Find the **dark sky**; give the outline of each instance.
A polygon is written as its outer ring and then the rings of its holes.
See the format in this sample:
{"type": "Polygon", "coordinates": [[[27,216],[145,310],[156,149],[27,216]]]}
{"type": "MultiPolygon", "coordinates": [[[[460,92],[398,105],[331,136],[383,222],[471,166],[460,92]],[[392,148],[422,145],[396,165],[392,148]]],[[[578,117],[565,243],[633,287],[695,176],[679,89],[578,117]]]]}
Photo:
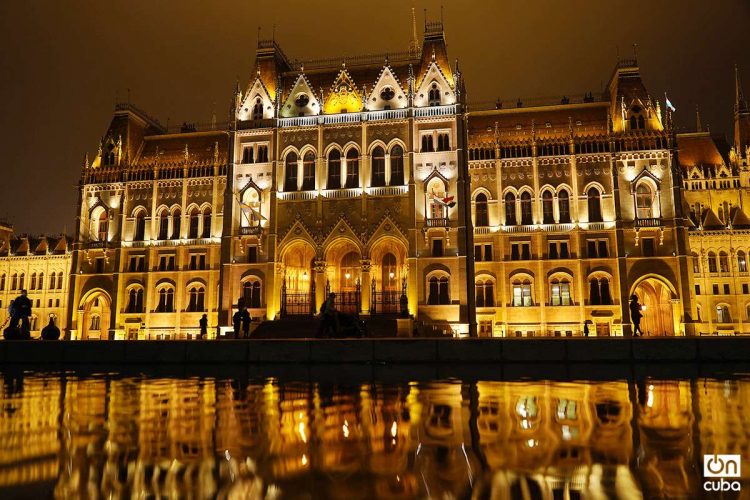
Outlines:
{"type": "MultiPolygon", "coordinates": [[[[0,217],[13,222],[18,232],[73,233],[77,182],[84,153],[93,155],[111,117],[116,95],[123,101],[131,88],[131,101],[165,123],[210,122],[214,104],[219,120],[224,120],[237,76],[244,87],[250,75],[259,24],[266,39],[276,23],[276,39],[291,59],[406,50],[410,33],[410,6],[416,7],[420,32],[425,6],[431,18],[439,18],[440,0],[317,1],[285,0],[262,2],[254,0],[0,0],[0,94],[3,99],[0,121],[0,155],[3,174],[0,183],[0,217]]],[[[749,0],[691,0],[671,1],[635,0],[442,0],[450,58],[459,58],[471,101],[577,94],[600,90],[609,78],[619,49],[622,55],[632,54],[632,44],[637,42],[641,70],[651,95],[662,98],[666,90],[677,109],[678,125],[694,128],[696,103],[713,131],[731,134],[735,62],[740,65],[750,97],[750,39],[747,33],[750,11],[749,0]]]]}

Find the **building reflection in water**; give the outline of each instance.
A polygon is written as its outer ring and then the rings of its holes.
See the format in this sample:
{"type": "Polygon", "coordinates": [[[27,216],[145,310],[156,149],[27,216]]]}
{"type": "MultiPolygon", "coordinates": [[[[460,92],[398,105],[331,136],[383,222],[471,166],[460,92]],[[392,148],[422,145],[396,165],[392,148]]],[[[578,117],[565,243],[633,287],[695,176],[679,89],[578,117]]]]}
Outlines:
{"type": "MultiPolygon", "coordinates": [[[[539,499],[692,497],[700,494],[702,453],[741,453],[747,461],[750,421],[743,410],[750,404],[750,381],[726,381],[552,382],[438,382],[384,385],[325,386],[313,383],[280,383],[272,379],[257,383],[207,379],[142,379],[113,377],[5,376],[0,424],[0,494],[38,487],[60,498],[240,498],[263,499],[306,497],[340,499],[367,498],[512,498],[539,499]]],[[[743,468],[743,486],[747,488],[747,468],[743,468]]]]}

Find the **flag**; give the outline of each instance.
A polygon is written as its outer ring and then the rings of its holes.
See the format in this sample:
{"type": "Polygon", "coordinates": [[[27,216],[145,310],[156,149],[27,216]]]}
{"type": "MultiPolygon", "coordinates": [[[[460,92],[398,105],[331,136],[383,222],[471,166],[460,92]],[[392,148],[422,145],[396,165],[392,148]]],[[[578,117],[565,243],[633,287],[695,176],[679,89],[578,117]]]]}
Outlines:
{"type": "Polygon", "coordinates": [[[243,209],[251,211],[251,212],[257,219],[265,221],[267,220],[267,218],[263,216],[260,212],[251,206],[247,204],[240,202],[240,205],[243,209]]]}
{"type": "Polygon", "coordinates": [[[674,112],[676,111],[676,109],[666,95],[665,93],[666,106],[669,111],[674,112]]]}
{"type": "Polygon", "coordinates": [[[439,197],[433,190],[432,195],[432,199],[439,204],[448,208],[452,208],[457,204],[454,200],[455,196],[449,196],[439,197]]]}

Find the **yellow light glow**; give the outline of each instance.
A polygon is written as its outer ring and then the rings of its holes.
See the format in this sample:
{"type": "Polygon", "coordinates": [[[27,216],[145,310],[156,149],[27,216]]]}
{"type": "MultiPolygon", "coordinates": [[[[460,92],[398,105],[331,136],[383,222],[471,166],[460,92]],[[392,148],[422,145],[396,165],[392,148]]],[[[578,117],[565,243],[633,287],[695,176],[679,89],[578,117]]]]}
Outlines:
{"type": "Polygon", "coordinates": [[[395,420],[392,424],[391,429],[391,435],[394,439],[397,435],[398,428],[396,420],[395,420]]]}
{"type": "Polygon", "coordinates": [[[344,437],[344,438],[348,438],[350,433],[347,420],[345,420],[343,426],[342,425],[342,430],[344,437]]]}

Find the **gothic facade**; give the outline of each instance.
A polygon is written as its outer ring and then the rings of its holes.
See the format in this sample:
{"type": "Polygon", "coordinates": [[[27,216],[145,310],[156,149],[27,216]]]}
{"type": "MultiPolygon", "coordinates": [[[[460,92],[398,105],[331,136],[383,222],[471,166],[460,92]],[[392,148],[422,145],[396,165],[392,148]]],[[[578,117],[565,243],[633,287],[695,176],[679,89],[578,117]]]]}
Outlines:
{"type": "Polygon", "coordinates": [[[619,60],[603,93],[561,99],[553,103],[521,102],[469,109],[463,75],[448,57],[442,23],[426,23],[421,45],[414,32],[408,51],[383,55],[301,61],[288,58],[275,41],[260,41],[248,86],[235,90],[229,124],[200,131],[188,126],[173,133],[132,105],[120,105],[93,161],[84,165],[80,187],[79,223],[73,251],[68,324],[72,338],[170,338],[196,334],[199,317],[207,313],[212,330],[228,329],[237,306],[249,307],[253,317],[269,320],[317,312],[329,292],[335,292],[338,309],[372,317],[408,314],[411,319],[398,322],[399,333],[434,331],[486,336],[575,336],[588,321],[591,335],[630,335],[629,298],[636,294],[645,308],[643,330],[650,335],[689,335],[703,333],[750,333],[742,289],[747,288],[747,237],[741,189],[748,184],[748,111],[738,87],[734,146],[725,149],[707,133],[675,134],[670,112],[647,92],[636,60],[619,60]]]}

